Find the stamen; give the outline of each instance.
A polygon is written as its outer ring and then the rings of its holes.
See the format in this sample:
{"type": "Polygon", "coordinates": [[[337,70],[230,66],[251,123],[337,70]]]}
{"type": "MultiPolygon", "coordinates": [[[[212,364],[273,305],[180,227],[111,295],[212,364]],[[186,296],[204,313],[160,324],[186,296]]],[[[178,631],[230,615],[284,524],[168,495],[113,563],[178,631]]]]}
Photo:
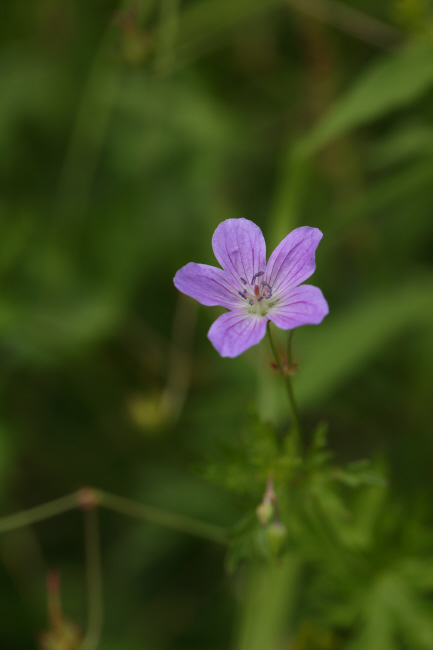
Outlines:
{"type": "Polygon", "coordinates": [[[238,292],[240,296],[244,299],[246,299],[245,292],[246,294],[246,290],[245,289],[242,293],[241,291],[238,292]]]}
{"type": "Polygon", "coordinates": [[[261,287],[266,288],[269,293],[268,295],[267,295],[262,296],[268,299],[272,296],[272,289],[270,285],[266,282],[262,282],[261,285],[261,287]]]}
{"type": "Polygon", "coordinates": [[[261,276],[264,275],[264,271],[259,271],[259,272],[255,274],[252,278],[251,284],[254,284],[254,282],[256,278],[261,276]]]}
{"type": "Polygon", "coordinates": [[[259,302],[264,299],[262,298],[265,296],[261,296],[256,300],[259,302]]]}
{"type": "Polygon", "coordinates": [[[247,281],[243,278],[241,277],[240,279],[243,284],[246,285],[247,283],[247,281]]]}
{"type": "Polygon", "coordinates": [[[254,300],[250,300],[249,303],[251,306],[254,305],[255,300],[254,302],[254,300]]]}

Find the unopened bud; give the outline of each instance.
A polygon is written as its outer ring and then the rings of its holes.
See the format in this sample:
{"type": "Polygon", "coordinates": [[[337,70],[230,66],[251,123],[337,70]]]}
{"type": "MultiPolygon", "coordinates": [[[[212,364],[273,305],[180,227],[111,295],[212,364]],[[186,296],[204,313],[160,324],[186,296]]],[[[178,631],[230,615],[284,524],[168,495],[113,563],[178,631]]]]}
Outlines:
{"type": "Polygon", "coordinates": [[[273,557],[278,557],[282,554],[285,549],[287,541],[287,531],[286,527],[282,524],[278,522],[274,522],[269,525],[266,530],[266,538],[270,553],[273,557]]]}
{"type": "Polygon", "coordinates": [[[285,526],[278,522],[274,522],[269,525],[258,530],[255,538],[256,548],[262,557],[268,559],[281,557],[285,550],[287,542],[287,530],[285,526]]]}
{"type": "Polygon", "coordinates": [[[265,526],[270,523],[274,515],[274,507],[271,501],[265,498],[256,508],[256,514],[259,521],[262,526],[265,526]]]}

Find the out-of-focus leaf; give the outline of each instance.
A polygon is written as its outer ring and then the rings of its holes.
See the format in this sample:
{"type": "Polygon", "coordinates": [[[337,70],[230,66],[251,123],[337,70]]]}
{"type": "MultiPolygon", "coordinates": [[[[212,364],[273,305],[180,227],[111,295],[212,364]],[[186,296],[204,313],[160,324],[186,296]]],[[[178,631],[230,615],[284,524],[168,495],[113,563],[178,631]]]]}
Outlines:
{"type": "Polygon", "coordinates": [[[398,574],[390,573],[384,573],[364,596],[361,617],[361,623],[354,641],[348,645],[349,650],[360,650],[368,647],[372,650],[394,649],[398,647],[396,639],[402,636],[410,648],[418,650],[429,650],[433,643],[433,623],[430,612],[426,612],[425,605],[419,599],[418,595],[414,593],[408,584],[404,582],[398,574]]]}
{"type": "Polygon", "coordinates": [[[338,314],[334,314],[316,329],[308,328],[308,344],[304,350],[301,365],[302,369],[296,383],[296,391],[300,401],[303,406],[323,399],[341,385],[344,380],[355,374],[379,352],[383,346],[391,345],[396,336],[409,327],[422,324],[429,325],[433,322],[433,278],[420,276],[400,287],[373,294],[338,314]]]}
{"type": "MultiPolygon", "coordinates": [[[[433,179],[433,169],[432,158],[427,157],[418,159],[389,175],[370,185],[369,191],[362,195],[359,200],[353,206],[346,206],[334,214],[333,219],[337,227],[345,226],[349,223],[358,220],[365,219],[377,214],[382,214],[396,206],[407,206],[406,210],[413,206],[414,197],[428,197],[430,193],[433,179]]],[[[412,224],[408,223],[407,228],[412,224]]]]}
{"type": "Polygon", "coordinates": [[[370,461],[357,461],[352,463],[351,463],[344,468],[337,468],[333,473],[335,479],[344,484],[350,487],[358,487],[362,485],[379,486],[385,485],[385,479],[376,471],[372,467],[370,461]]]}
{"type": "Polygon", "coordinates": [[[177,58],[193,59],[203,51],[207,52],[220,42],[222,37],[241,25],[253,15],[268,10],[279,3],[279,0],[236,0],[221,0],[217,3],[210,0],[203,1],[191,4],[182,12],[179,22],[179,44],[177,50],[177,58]]]}
{"type": "Polygon", "coordinates": [[[3,486],[10,466],[13,461],[13,450],[12,443],[10,439],[10,432],[5,428],[0,421],[0,498],[3,492],[3,486]]]}
{"type": "Polygon", "coordinates": [[[0,58],[0,82],[2,89],[0,97],[0,153],[2,157],[10,154],[10,147],[20,124],[20,120],[26,119],[35,120],[45,123],[58,119],[58,111],[59,103],[62,99],[58,92],[58,71],[53,61],[30,53],[26,56],[21,53],[11,49],[2,51],[0,58]]]}
{"type": "Polygon", "coordinates": [[[398,124],[398,126],[394,131],[377,142],[370,147],[369,155],[370,165],[372,169],[381,169],[413,159],[426,156],[431,158],[433,151],[433,129],[426,124],[418,123],[398,124]]]}
{"type": "Polygon", "coordinates": [[[311,154],[320,149],[334,139],[353,129],[380,118],[392,111],[405,106],[419,97],[433,82],[433,70],[431,64],[433,56],[433,43],[429,40],[412,44],[402,49],[398,54],[389,55],[373,64],[348,92],[331,108],[329,112],[302,141],[302,152],[311,154]]]}
{"type": "MultiPolygon", "coordinates": [[[[415,278],[401,286],[386,289],[372,294],[338,313],[333,313],[331,304],[331,315],[318,327],[304,329],[297,337],[300,349],[299,360],[300,371],[294,382],[296,395],[301,407],[305,408],[311,404],[317,405],[341,386],[343,382],[357,374],[384,347],[392,344],[398,335],[410,327],[422,325],[430,325],[433,321],[433,278],[428,275],[415,278]]],[[[287,396],[278,375],[259,376],[259,386],[262,417],[273,422],[287,416],[287,396]]]]}
{"type": "Polygon", "coordinates": [[[3,348],[22,359],[40,363],[58,363],[63,357],[77,352],[81,347],[91,344],[111,332],[119,318],[120,305],[115,297],[99,294],[71,298],[68,304],[59,305],[53,304],[43,304],[32,307],[25,305],[15,305],[4,301],[0,301],[0,337],[3,348]]]}

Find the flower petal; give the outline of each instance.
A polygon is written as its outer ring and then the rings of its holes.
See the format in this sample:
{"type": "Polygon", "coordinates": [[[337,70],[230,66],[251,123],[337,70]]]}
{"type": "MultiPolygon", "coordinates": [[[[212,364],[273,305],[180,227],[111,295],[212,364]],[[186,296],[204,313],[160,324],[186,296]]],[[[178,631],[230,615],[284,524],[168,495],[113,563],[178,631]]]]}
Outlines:
{"type": "Polygon", "coordinates": [[[253,276],[266,268],[266,247],[263,235],[259,227],[247,219],[241,218],[239,219],[229,219],[221,223],[216,229],[212,240],[213,250],[218,261],[226,272],[232,275],[243,288],[244,281],[250,286],[253,276]]]}
{"type": "Polygon", "coordinates": [[[231,277],[226,273],[220,269],[212,266],[194,263],[189,263],[178,271],[174,278],[175,287],[187,295],[192,297],[204,305],[209,306],[219,305],[230,309],[237,305],[244,300],[238,295],[238,288],[231,277]]]}
{"type": "Polygon", "coordinates": [[[319,288],[311,285],[302,285],[293,289],[282,297],[278,304],[268,312],[267,317],[278,327],[285,330],[289,329],[293,329],[299,326],[311,324],[319,324],[329,312],[328,304],[319,288]]]}
{"type": "Polygon", "coordinates": [[[237,310],[222,314],[212,325],[208,333],[208,338],[222,357],[236,357],[241,354],[250,347],[258,343],[265,336],[267,319],[264,316],[248,314],[240,310],[237,310]]]}
{"type": "Polygon", "coordinates": [[[276,248],[270,256],[267,267],[266,279],[272,288],[272,292],[274,297],[281,292],[284,292],[296,287],[312,275],[315,269],[315,251],[323,235],[319,229],[305,226],[296,229],[289,233],[276,248]]]}

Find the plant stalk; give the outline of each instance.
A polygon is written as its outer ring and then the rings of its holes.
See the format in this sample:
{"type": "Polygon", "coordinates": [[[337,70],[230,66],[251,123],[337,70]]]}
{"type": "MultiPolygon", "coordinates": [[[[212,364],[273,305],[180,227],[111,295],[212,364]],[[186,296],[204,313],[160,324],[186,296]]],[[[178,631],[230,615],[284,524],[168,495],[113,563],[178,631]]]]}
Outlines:
{"type": "MultiPolygon", "coordinates": [[[[290,375],[291,357],[291,351],[289,352],[290,358],[289,365],[289,369],[285,369],[282,364],[271,333],[270,321],[267,322],[267,332],[269,343],[277,365],[284,379],[292,414],[294,433],[299,452],[302,452],[302,432],[300,422],[299,413],[296,402],[290,375]]],[[[290,343],[291,339],[289,337],[289,351],[290,349],[290,343]]]]}

